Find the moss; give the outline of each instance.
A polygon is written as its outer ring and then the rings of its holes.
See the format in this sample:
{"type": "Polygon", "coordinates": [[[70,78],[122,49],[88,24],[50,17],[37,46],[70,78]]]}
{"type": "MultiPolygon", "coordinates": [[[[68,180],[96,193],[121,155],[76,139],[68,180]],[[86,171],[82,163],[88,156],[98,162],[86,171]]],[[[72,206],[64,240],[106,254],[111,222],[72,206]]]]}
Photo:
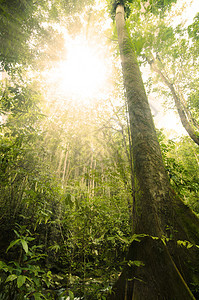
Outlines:
{"type": "Polygon", "coordinates": [[[175,194],[176,193],[172,191],[173,196],[173,200],[176,223],[177,223],[178,236],[182,236],[184,231],[184,239],[189,241],[194,244],[199,244],[199,220],[195,213],[175,194]]]}
{"type": "Polygon", "coordinates": [[[113,288],[113,294],[107,299],[112,300],[120,300],[145,299],[149,300],[158,299],[195,299],[191,293],[183,278],[178,270],[171,257],[166,246],[164,244],[160,239],[154,239],[148,236],[143,236],[140,242],[135,241],[131,244],[127,258],[129,260],[136,260],[144,262],[140,267],[131,265],[132,266],[127,265],[124,269],[118,281],[113,288]]]}

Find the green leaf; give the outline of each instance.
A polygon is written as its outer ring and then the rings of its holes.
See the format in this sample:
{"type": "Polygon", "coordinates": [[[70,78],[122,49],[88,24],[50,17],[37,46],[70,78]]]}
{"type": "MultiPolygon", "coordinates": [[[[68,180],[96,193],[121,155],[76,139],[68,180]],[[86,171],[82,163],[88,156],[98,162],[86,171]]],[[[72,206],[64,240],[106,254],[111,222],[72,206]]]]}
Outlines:
{"type": "Polygon", "coordinates": [[[42,294],[38,292],[39,293],[35,293],[34,295],[34,299],[37,300],[42,300],[44,298],[42,297],[41,299],[42,294]]]}
{"type": "MultiPolygon", "coordinates": [[[[36,286],[39,287],[40,285],[40,280],[38,278],[34,278],[33,280],[36,286]]],[[[39,275],[37,274],[39,273],[35,272],[35,276],[39,275]]]]}
{"type": "Polygon", "coordinates": [[[117,235],[118,239],[125,243],[125,244],[129,244],[130,242],[127,238],[119,236],[120,235],[117,235]]]}
{"type": "Polygon", "coordinates": [[[19,288],[24,284],[26,280],[26,276],[22,275],[20,275],[17,279],[17,287],[19,288]]]}
{"type": "Polygon", "coordinates": [[[12,274],[8,276],[5,282],[7,282],[14,281],[18,276],[14,274],[12,274]]]}
{"type": "Polygon", "coordinates": [[[15,230],[14,231],[18,238],[19,237],[20,239],[20,237],[19,233],[15,230]]]}
{"type": "Polygon", "coordinates": [[[69,298],[70,300],[74,300],[74,296],[73,292],[69,290],[69,298]]]}
{"type": "Polygon", "coordinates": [[[146,265],[141,261],[134,260],[134,261],[129,260],[128,262],[128,266],[131,266],[129,267],[133,266],[140,267],[146,265]]]}
{"type": "Polygon", "coordinates": [[[132,239],[131,237],[130,243],[132,243],[134,241],[140,242],[142,238],[147,236],[149,235],[143,234],[133,234],[132,239]]]}
{"type": "Polygon", "coordinates": [[[109,236],[108,238],[107,236],[107,241],[114,241],[115,240],[115,236],[109,236]]]}
{"type": "MultiPolygon", "coordinates": [[[[188,249],[193,247],[194,245],[188,241],[186,240],[178,240],[177,243],[178,245],[186,247],[188,249]]],[[[198,247],[197,244],[196,247],[198,247]]]]}
{"type": "Polygon", "coordinates": [[[60,249],[60,245],[56,244],[55,244],[54,245],[49,247],[49,249],[56,251],[54,252],[57,253],[60,249]]]}
{"type": "Polygon", "coordinates": [[[9,252],[7,251],[15,245],[15,244],[19,243],[21,239],[16,239],[18,240],[11,241],[11,242],[6,251],[7,252],[9,252]]]}
{"type": "MultiPolygon", "coordinates": [[[[52,272],[50,271],[48,271],[46,275],[50,280],[52,277],[52,272]]],[[[62,280],[64,278],[60,276],[59,276],[62,280]]]]}
{"type": "Polygon", "coordinates": [[[28,245],[26,241],[21,239],[21,243],[23,248],[26,253],[28,253],[28,245]]]}
{"type": "Polygon", "coordinates": [[[26,279],[30,281],[31,282],[32,282],[34,281],[30,278],[26,276],[26,279]]]}
{"type": "Polygon", "coordinates": [[[4,270],[6,266],[7,269],[7,265],[2,261],[0,261],[0,270],[3,269],[4,270]]]}
{"type": "Polygon", "coordinates": [[[28,242],[29,241],[31,241],[35,240],[35,238],[29,237],[27,237],[28,242]]]}

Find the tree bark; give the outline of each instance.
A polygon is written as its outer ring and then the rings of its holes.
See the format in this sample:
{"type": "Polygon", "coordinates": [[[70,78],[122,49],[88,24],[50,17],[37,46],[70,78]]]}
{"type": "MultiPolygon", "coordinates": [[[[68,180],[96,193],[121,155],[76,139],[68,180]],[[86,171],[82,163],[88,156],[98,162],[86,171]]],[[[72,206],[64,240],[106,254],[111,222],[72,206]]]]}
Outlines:
{"type": "Polygon", "coordinates": [[[160,148],[156,134],[152,116],[134,50],[125,24],[124,13],[124,5],[118,5],[116,9],[116,22],[122,67],[124,84],[127,99],[132,140],[133,158],[135,169],[136,182],[137,184],[136,188],[135,203],[133,219],[133,233],[141,240],[132,242],[126,259],[127,263],[121,275],[113,288],[112,293],[109,299],[143,300],[166,299],[168,300],[195,299],[185,281],[185,277],[192,281],[191,273],[188,270],[188,266],[183,265],[183,256],[177,245],[177,240],[189,240],[194,243],[199,241],[199,220],[193,213],[178,197],[171,189],[163,163],[160,148]],[[136,265],[135,261],[143,262],[140,267],[136,265]],[[192,228],[190,231],[189,224],[192,228]]]}

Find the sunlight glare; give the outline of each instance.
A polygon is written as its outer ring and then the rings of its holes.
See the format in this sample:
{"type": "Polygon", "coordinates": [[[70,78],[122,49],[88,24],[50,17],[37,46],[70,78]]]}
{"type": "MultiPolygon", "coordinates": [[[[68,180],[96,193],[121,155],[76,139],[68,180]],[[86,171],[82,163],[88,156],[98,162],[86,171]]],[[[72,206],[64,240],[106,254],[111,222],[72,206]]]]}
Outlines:
{"type": "Polygon", "coordinates": [[[88,102],[103,90],[103,89],[106,84],[107,72],[104,58],[99,56],[98,49],[93,46],[89,46],[84,40],[80,39],[76,39],[74,40],[70,40],[67,45],[67,52],[66,59],[62,61],[58,64],[58,67],[51,72],[51,82],[53,77],[56,84],[56,88],[59,95],[63,95],[68,98],[72,97],[75,101],[80,102],[88,102]]]}

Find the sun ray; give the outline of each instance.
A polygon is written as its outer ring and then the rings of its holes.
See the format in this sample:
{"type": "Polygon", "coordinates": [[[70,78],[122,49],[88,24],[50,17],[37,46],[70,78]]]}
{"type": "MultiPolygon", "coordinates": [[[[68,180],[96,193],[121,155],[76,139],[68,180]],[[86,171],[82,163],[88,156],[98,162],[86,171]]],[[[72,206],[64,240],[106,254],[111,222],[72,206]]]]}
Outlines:
{"type": "Polygon", "coordinates": [[[48,77],[48,83],[51,89],[53,87],[59,97],[63,99],[63,97],[68,99],[72,99],[78,103],[82,103],[87,104],[94,98],[102,92],[104,91],[107,84],[108,72],[105,60],[104,58],[106,55],[102,53],[102,51],[93,45],[89,45],[88,40],[79,37],[73,40],[71,38],[66,41],[67,43],[67,50],[66,57],[61,61],[52,69],[48,72],[48,76],[44,75],[46,78],[48,77]]]}

